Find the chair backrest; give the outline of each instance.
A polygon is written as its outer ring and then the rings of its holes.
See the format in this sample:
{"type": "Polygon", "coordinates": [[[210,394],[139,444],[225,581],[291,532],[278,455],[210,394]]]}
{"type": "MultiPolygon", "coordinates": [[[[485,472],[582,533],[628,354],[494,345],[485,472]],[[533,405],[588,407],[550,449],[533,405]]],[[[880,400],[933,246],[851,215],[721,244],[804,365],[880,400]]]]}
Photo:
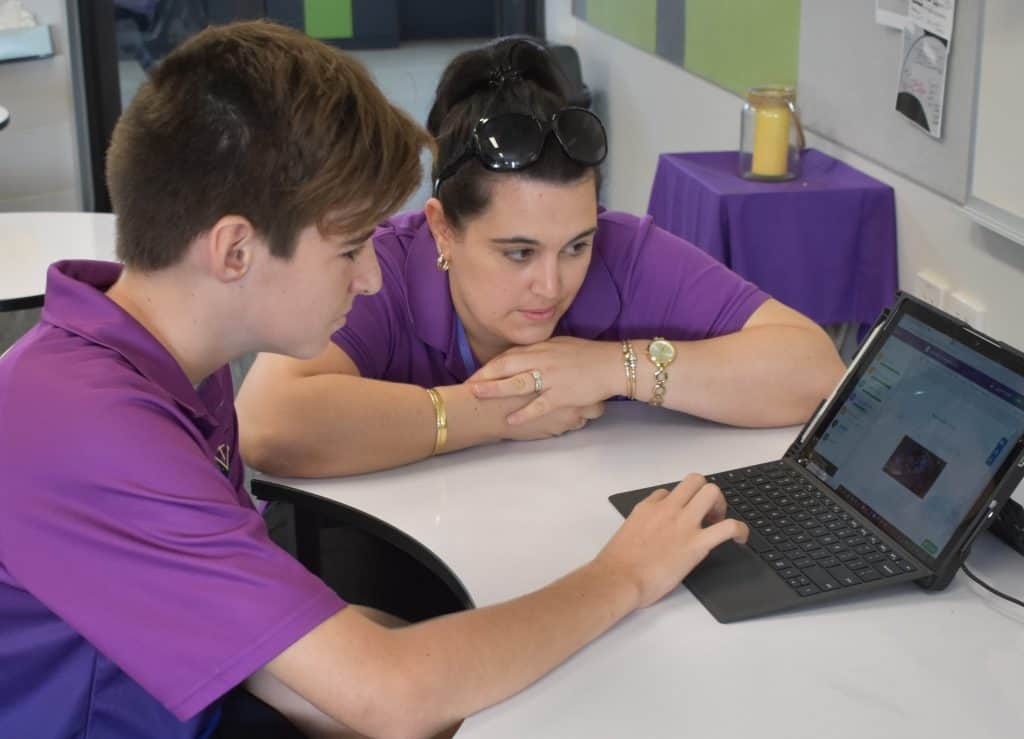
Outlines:
{"type": "Polygon", "coordinates": [[[306,735],[300,731],[277,710],[239,686],[227,694],[221,702],[221,717],[212,739],[308,739],[306,735]]]}
{"type": "Polygon", "coordinates": [[[592,96],[590,90],[583,81],[581,67],[578,54],[575,48],[569,45],[561,44],[549,44],[548,51],[559,65],[569,85],[569,104],[580,107],[589,108],[592,103],[592,96]]]}
{"type": "Polygon", "coordinates": [[[375,608],[410,622],[414,622],[475,607],[473,601],[458,578],[443,561],[419,542],[386,522],[346,505],[330,501],[278,483],[257,478],[252,481],[252,494],[258,498],[273,501],[265,515],[272,539],[298,559],[348,602],[375,608]]]}

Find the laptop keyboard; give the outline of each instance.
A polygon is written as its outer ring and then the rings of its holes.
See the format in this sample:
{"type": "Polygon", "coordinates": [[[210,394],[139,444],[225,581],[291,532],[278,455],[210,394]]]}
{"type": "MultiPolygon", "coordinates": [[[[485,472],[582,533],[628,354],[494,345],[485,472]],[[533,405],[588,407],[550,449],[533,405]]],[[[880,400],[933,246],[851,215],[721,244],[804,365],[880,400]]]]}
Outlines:
{"type": "Polygon", "coordinates": [[[881,541],[814,486],[781,461],[706,476],[707,480],[719,485],[728,504],[730,516],[746,522],[751,530],[747,545],[773,567],[777,575],[801,596],[806,597],[914,571],[915,567],[881,541]]]}

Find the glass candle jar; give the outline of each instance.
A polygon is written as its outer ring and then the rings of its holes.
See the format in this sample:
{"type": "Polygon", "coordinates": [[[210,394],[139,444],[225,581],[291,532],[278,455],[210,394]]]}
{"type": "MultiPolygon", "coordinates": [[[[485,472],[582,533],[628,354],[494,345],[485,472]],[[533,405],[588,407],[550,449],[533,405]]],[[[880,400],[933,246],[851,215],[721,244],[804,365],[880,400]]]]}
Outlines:
{"type": "Polygon", "coordinates": [[[750,88],[741,112],[741,127],[739,159],[739,171],[741,176],[750,179],[768,181],[785,181],[799,177],[800,154],[804,146],[804,137],[796,102],[795,88],[785,86],[766,86],[750,88]]]}

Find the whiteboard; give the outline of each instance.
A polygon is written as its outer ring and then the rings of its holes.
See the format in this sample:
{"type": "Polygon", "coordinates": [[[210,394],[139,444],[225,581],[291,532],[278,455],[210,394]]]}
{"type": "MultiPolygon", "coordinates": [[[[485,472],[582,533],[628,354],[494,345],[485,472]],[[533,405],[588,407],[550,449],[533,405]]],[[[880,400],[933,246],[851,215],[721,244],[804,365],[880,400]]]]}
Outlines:
{"type": "MultiPolygon", "coordinates": [[[[902,42],[901,32],[875,23],[875,4],[866,0],[804,0],[801,15],[798,97],[806,127],[961,204],[968,200],[972,142],[974,138],[975,102],[982,6],[979,0],[958,0],[954,32],[950,51],[941,140],[932,138],[895,111],[902,42]]],[[[1017,4],[1018,0],[988,0],[992,3],[1017,4]]]]}
{"type": "Polygon", "coordinates": [[[1024,4],[1017,0],[986,0],[983,22],[971,191],[965,210],[970,216],[983,225],[1020,243],[1024,243],[1024,93],[1020,79],[1024,71],[1024,4]]]}

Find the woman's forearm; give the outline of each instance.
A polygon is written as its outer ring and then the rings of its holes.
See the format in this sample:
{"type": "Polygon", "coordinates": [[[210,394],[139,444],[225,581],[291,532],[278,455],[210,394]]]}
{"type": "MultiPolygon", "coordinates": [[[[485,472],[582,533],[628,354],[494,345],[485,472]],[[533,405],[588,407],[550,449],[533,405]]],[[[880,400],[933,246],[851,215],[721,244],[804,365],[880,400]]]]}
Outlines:
{"type": "MultiPolygon", "coordinates": [[[[817,326],[764,325],[706,340],[674,343],[678,355],[669,367],[663,406],[724,423],[751,427],[788,425],[804,422],[814,410],[818,402],[829,394],[845,369],[828,336],[817,326]]],[[[645,340],[633,342],[637,356],[637,400],[648,401],[653,396],[655,367],[647,356],[645,340]]]]}
{"type": "MultiPolygon", "coordinates": [[[[272,475],[322,477],[356,474],[399,466],[426,458],[433,453],[436,435],[435,409],[425,389],[415,385],[372,380],[351,375],[327,374],[289,379],[272,387],[263,387],[259,376],[249,376],[238,400],[242,454],[248,465],[272,475]]],[[[480,401],[461,385],[437,388],[445,404],[448,428],[445,452],[500,439],[505,417],[523,403],[518,399],[480,401]]]]}

